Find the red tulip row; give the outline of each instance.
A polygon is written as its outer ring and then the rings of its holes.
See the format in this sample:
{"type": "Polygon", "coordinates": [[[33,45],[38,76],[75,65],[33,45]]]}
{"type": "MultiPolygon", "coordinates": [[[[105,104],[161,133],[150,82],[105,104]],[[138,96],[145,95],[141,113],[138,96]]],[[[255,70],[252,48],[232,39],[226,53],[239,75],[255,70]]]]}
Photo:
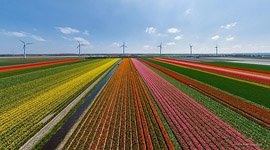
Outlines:
{"type": "Polygon", "coordinates": [[[230,77],[235,77],[252,81],[259,82],[263,83],[270,84],[270,76],[268,72],[268,74],[264,74],[251,71],[246,71],[234,69],[232,69],[224,67],[210,65],[198,63],[196,62],[190,62],[186,61],[178,60],[163,58],[155,58],[153,59],[158,60],[170,63],[188,67],[202,70],[220,74],[223,75],[232,76],[230,77]]]}
{"type": "Polygon", "coordinates": [[[79,58],[71,58],[73,59],[68,59],[60,60],[50,61],[35,63],[27,64],[12,66],[0,67],[0,72],[14,71],[15,70],[26,69],[39,67],[52,65],[64,63],[73,62],[83,60],[79,58]]]}
{"type": "Polygon", "coordinates": [[[140,78],[130,59],[124,59],[120,65],[99,95],[94,101],[92,105],[74,132],[65,146],[65,149],[118,149],[122,148],[129,149],[174,149],[173,145],[162,123],[140,78]]]}
{"type": "Polygon", "coordinates": [[[132,61],[148,87],[161,110],[164,116],[172,129],[176,137],[183,147],[185,149],[233,149],[240,148],[256,149],[260,149],[259,147],[253,144],[250,140],[246,138],[233,128],[228,125],[222,121],[213,114],[199,104],[191,98],[179,90],[167,81],[154,72],[139,61],[134,58],[132,61]]]}
{"type": "Polygon", "coordinates": [[[258,107],[257,105],[247,102],[227,93],[221,91],[217,89],[197,81],[182,75],[174,72],[170,70],[166,69],[154,64],[144,60],[140,60],[147,64],[174,78],[179,81],[193,88],[206,95],[211,97],[224,105],[241,114],[251,120],[267,128],[270,128],[270,111],[261,107],[258,107]]]}

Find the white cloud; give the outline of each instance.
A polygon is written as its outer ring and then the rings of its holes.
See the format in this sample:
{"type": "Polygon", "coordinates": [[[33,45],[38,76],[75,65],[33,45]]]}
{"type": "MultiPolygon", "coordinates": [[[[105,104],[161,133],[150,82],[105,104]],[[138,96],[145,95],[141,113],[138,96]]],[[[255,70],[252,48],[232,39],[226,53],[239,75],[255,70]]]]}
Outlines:
{"type": "Polygon", "coordinates": [[[182,37],[184,36],[181,35],[177,36],[174,38],[176,40],[180,40],[184,38],[182,37]]]}
{"type": "Polygon", "coordinates": [[[78,41],[82,44],[88,46],[86,45],[90,45],[90,42],[87,40],[81,37],[74,37],[74,40],[78,41]]]}
{"type": "Polygon", "coordinates": [[[156,34],[156,28],[152,27],[147,27],[145,30],[146,33],[149,34],[156,34]]]}
{"type": "Polygon", "coordinates": [[[155,27],[148,27],[145,29],[145,33],[147,33],[147,34],[161,37],[167,36],[167,34],[163,33],[159,33],[155,27]]]}
{"type": "Polygon", "coordinates": [[[76,29],[69,27],[55,27],[55,28],[64,34],[70,34],[75,33],[79,33],[80,31],[76,29]]]}
{"type": "Polygon", "coordinates": [[[191,14],[192,10],[191,7],[189,10],[188,8],[185,12],[186,17],[187,16],[191,14]]]}
{"type": "Polygon", "coordinates": [[[234,37],[233,36],[230,36],[226,37],[226,40],[229,41],[233,41],[234,39],[234,37]]]}
{"type": "Polygon", "coordinates": [[[70,38],[65,36],[62,36],[63,39],[71,41],[74,40],[70,38]]]}
{"type": "Polygon", "coordinates": [[[165,44],[168,46],[172,46],[177,44],[174,42],[169,42],[165,44]]]}
{"type": "Polygon", "coordinates": [[[164,37],[169,35],[162,33],[161,33],[159,33],[155,34],[160,37],[164,37]]]}
{"type": "Polygon", "coordinates": [[[8,36],[18,37],[19,38],[26,37],[31,38],[37,41],[43,41],[41,42],[46,41],[45,39],[40,36],[25,32],[21,31],[17,32],[19,31],[5,31],[4,29],[3,33],[8,36]]]}
{"type": "Polygon", "coordinates": [[[216,35],[210,38],[213,40],[217,40],[221,37],[218,35],[216,35]]]}
{"type": "Polygon", "coordinates": [[[20,37],[26,37],[26,33],[24,32],[19,32],[13,31],[15,32],[10,32],[4,31],[4,35],[5,34],[9,36],[20,37]]]}
{"type": "Polygon", "coordinates": [[[169,33],[179,33],[181,31],[179,29],[175,28],[170,28],[166,31],[169,33]]]}
{"type": "Polygon", "coordinates": [[[110,45],[113,47],[120,47],[120,43],[115,42],[110,45]]]}
{"type": "Polygon", "coordinates": [[[85,35],[89,35],[89,31],[87,30],[86,30],[82,33],[85,35]]]}
{"type": "Polygon", "coordinates": [[[30,36],[32,36],[30,37],[38,41],[43,41],[41,42],[47,41],[45,39],[39,36],[31,34],[30,36]]]}
{"type": "Polygon", "coordinates": [[[222,25],[221,28],[226,29],[230,29],[236,26],[237,24],[237,22],[232,22],[234,23],[225,24],[227,25],[222,25]]]}

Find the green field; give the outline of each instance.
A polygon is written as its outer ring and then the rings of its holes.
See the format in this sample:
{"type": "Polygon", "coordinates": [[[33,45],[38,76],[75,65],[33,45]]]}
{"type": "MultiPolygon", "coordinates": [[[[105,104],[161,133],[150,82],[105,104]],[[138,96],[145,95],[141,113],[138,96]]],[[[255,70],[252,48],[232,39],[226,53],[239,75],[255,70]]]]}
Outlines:
{"type": "Polygon", "coordinates": [[[162,67],[169,69],[178,73],[189,77],[209,85],[237,96],[249,101],[263,106],[267,108],[270,108],[270,103],[269,99],[270,95],[270,89],[251,84],[244,82],[239,81],[226,78],[211,74],[210,74],[196,70],[191,69],[173,65],[166,63],[161,62],[150,59],[146,59],[149,61],[162,67]]]}
{"type": "Polygon", "coordinates": [[[234,128],[247,137],[251,139],[255,143],[266,149],[269,148],[270,144],[270,130],[267,129],[259,125],[239,114],[233,111],[225,106],[206,96],[193,89],[186,85],[167,75],[151,67],[150,68],[157,73],[166,80],[168,81],[175,86],[180,90],[187,94],[191,97],[196,101],[213,113],[223,121],[227,123],[234,128]]]}
{"type": "Polygon", "coordinates": [[[26,58],[28,59],[20,58],[0,58],[0,66],[4,66],[17,65],[21,64],[36,63],[38,62],[49,61],[57,60],[68,59],[64,57],[42,57],[40,58],[26,58]]]}
{"type": "Polygon", "coordinates": [[[241,63],[231,62],[202,62],[205,64],[210,64],[220,66],[226,66],[236,68],[240,68],[252,70],[257,71],[261,71],[270,72],[270,66],[266,65],[250,64],[241,63]]]}

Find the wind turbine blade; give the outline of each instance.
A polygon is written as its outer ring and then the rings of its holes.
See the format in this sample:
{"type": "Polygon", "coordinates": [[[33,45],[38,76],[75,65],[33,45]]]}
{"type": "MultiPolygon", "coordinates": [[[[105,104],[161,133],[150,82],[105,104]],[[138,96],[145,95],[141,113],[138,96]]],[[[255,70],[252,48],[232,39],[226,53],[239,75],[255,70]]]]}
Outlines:
{"type": "Polygon", "coordinates": [[[26,43],[26,45],[30,45],[34,43],[26,43]]]}
{"type": "Polygon", "coordinates": [[[23,42],[21,43],[25,44],[25,42],[21,40],[18,41],[23,42]]]}

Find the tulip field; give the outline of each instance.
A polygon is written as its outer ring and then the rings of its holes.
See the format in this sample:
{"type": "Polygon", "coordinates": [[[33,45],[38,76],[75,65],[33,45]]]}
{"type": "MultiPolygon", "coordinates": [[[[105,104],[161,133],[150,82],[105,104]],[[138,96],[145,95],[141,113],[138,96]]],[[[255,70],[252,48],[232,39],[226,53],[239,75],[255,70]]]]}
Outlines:
{"type": "MultiPolygon", "coordinates": [[[[270,104],[268,100],[270,96],[270,92],[269,91],[270,87],[268,83],[263,84],[255,82],[247,81],[243,79],[229,77],[224,75],[216,74],[211,72],[207,72],[202,70],[192,68],[165,62],[163,61],[159,61],[152,59],[148,59],[149,61],[162,67],[173,71],[178,73],[179,74],[186,76],[206,84],[226,92],[242,98],[246,100],[260,105],[269,109],[270,108],[270,104]]],[[[265,74],[265,78],[269,78],[269,74],[265,74]]]]}
{"type": "Polygon", "coordinates": [[[270,113],[268,109],[261,108],[256,105],[247,102],[227,93],[212,87],[205,84],[203,84],[197,81],[181,75],[153,64],[146,62],[148,64],[156,68],[182,82],[200,91],[209,96],[214,98],[218,101],[240,113],[260,124],[268,128],[269,128],[270,117],[270,113]]]}
{"type": "Polygon", "coordinates": [[[69,59],[59,60],[49,61],[45,62],[47,61],[43,62],[45,61],[34,63],[26,64],[11,66],[13,65],[9,66],[1,67],[0,70],[0,72],[4,72],[9,71],[17,70],[29,68],[33,68],[37,67],[46,66],[57,64],[65,63],[69,62],[73,62],[81,60],[82,59],[75,58],[73,59],[69,59]]]}
{"type": "Polygon", "coordinates": [[[222,62],[206,62],[203,64],[208,64],[218,66],[220,66],[234,68],[239,69],[250,70],[260,72],[268,72],[270,71],[270,67],[266,65],[252,64],[243,63],[231,62],[224,62],[220,61],[222,62]]]}
{"type": "Polygon", "coordinates": [[[192,68],[203,70],[215,73],[226,75],[234,77],[242,78],[248,80],[270,84],[270,77],[269,73],[266,72],[250,71],[242,69],[238,69],[226,67],[219,67],[211,65],[207,65],[193,62],[189,62],[177,60],[169,59],[156,58],[156,60],[159,60],[175,64],[192,68]]]}
{"type": "Polygon", "coordinates": [[[112,66],[117,60],[115,59],[107,59],[103,60],[98,60],[88,61],[62,66],[54,67],[30,73],[20,74],[0,79],[1,86],[0,97],[1,98],[0,105],[0,138],[1,136],[0,144],[2,147],[10,149],[18,148],[24,142],[31,137],[31,135],[46,123],[53,116],[70,102],[73,97],[90,83],[103,72],[112,66]]]}
{"type": "Polygon", "coordinates": [[[46,62],[58,60],[63,60],[68,59],[70,58],[60,57],[30,57],[26,59],[22,58],[0,58],[0,65],[1,67],[12,66],[27,64],[31,64],[43,62],[46,62]]]}
{"type": "MultiPolygon", "coordinates": [[[[59,149],[173,149],[270,149],[270,74],[266,66],[254,65],[222,64],[193,62],[168,58],[66,58],[68,59],[36,61],[25,64],[1,65],[0,71],[0,149],[18,149],[26,143],[56,116],[91,85],[109,71],[113,72],[97,94],[72,126],[64,135],[57,147],[59,149]]],[[[63,116],[63,120],[59,120],[59,125],[70,116],[63,116]]],[[[42,148],[42,144],[37,141],[39,145],[36,149],[42,148]]],[[[88,98],[83,96],[81,102],[88,98]]],[[[44,136],[43,141],[50,137],[44,136]]],[[[53,135],[55,131],[48,131],[53,135]]],[[[76,105],[73,109],[77,109],[76,105]]]]}
{"type": "Polygon", "coordinates": [[[175,134],[182,145],[184,149],[201,149],[205,148],[208,149],[215,149],[223,147],[233,147],[239,143],[244,143],[252,145],[252,142],[241,135],[239,132],[228,126],[204,108],[189,97],[160,77],[141,63],[135,60],[134,61],[135,65],[144,80],[148,86],[158,104],[160,108],[164,113],[166,119],[172,127],[175,134]],[[164,99],[165,96],[168,99],[164,99]]]}
{"type": "Polygon", "coordinates": [[[105,88],[104,88],[83,119],[81,123],[75,131],[66,145],[64,149],[80,149],[84,148],[95,149],[115,149],[121,147],[129,149],[172,149],[173,145],[162,123],[151,101],[151,99],[131,61],[130,59],[125,59],[109,81],[105,88]]]}

